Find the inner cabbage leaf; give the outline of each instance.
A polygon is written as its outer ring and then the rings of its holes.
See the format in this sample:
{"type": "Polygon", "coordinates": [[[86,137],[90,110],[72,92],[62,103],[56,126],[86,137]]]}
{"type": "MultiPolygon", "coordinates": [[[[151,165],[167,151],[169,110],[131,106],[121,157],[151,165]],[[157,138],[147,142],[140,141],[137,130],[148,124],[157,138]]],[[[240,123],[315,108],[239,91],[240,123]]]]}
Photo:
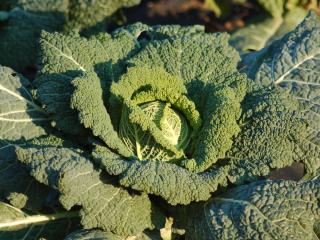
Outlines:
{"type": "MultiPolygon", "coordinates": [[[[139,106],[149,119],[155,123],[157,127],[161,132],[164,138],[179,151],[184,150],[188,145],[190,138],[190,128],[186,119],[181,113],[171,107],[169,103],[165,103],[160,101],[153,101],[142,104],[139,106]]],[[[120,122],[119,135],[125,143],[129,150],[141,160],[145,159],[160,160],[169,160],[177,157],[173,153],[166,151],[166,149],[156,142],[152,136],[145,131],[143,131],[139,125],[130,123],[129,117],[129,113],[125,107],[123,110],[120,122]]]]}

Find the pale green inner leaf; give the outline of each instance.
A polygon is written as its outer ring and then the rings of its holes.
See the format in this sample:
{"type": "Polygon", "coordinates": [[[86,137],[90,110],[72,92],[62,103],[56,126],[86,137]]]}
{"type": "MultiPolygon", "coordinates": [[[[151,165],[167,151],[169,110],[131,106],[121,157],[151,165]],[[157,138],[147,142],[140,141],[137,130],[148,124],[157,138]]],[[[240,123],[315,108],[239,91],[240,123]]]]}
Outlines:
{"type": "MultiPolygon", "coordinates": [[[[156,125],[161,132],[164,139],[165,139],[179,151],[185,149],[189,143],[191,130],[185,117],[170,106],[170,104],[158,101],[154,101],[152,102],[144,103],[139,106],[149,119],[156,124],[156,125]]],[[[130,123],[128,110],[124,108],[122,114],[119,132],[120,132],[120,136],[130,151],[137,156],[140,160],[144,159],[163,160],[170,160],[175,158],[175,155],[156,142],[151,134],[142,130],[139,125],[130,123]]]]}

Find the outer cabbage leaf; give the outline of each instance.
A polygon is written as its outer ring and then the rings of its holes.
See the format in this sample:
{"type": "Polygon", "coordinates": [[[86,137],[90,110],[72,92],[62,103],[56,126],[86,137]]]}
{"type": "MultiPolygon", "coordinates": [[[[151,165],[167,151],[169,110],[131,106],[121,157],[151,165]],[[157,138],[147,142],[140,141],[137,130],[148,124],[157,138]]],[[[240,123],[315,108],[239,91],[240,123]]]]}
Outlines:
{"type": "Polygon", "coordinates": [[[228,174],[228,178],[231,182],[239,184],[246,181],[253,181],[259,176],[268,176],[272,170],[292,165],[295,162],[301,162],[307,165],[310,164],[309,159],[304,156],[299,149],[299,146],[306,143],[306,125],[302,118],[301,109],[298,102],[288,94],[278,89],[272,89],[270,90],[262,88],[247,95],[242,107],[243,113],[239,124],[241,125],[241,133],[233,139],[233,146],[227,153],[230,163],[230,169],[228,174]]]}
{"type": "Polygon", "coordinates": [[[79,111],[79,118],[81,123],[86,127],[92,130],[93,135],[97,136],[103,140],[111,148],[121,153],[125,156],[130,156],[131,154],[125,145],[118,136],[117,132],[115,131],[111,121],[111,119],[105,107],[103,100],[103,93],[100,80],[96,74],[92,73],[93,74],[88,74],[83,77],[77,77],[73,83],[76,86],[78,82],[83,88],[79,89],[78,87],[72,94],[71,106],[79,111]]]}
{"type": "Polygon", "coordinates": [[[108,0],[98,0],[94,1],[88,0],[24,0],[17,0],[15,5],[11,4],[11,6],[18,6],[25,10],[36,12],[55,11],[63,13],[65,21],[61,23],[62,27],[64,23],[64,29],[67,31],[78,31],[90,28],[95,28],[98,30],[104,30],[107,22],[114,13],[118,10],[123,7],[131,7],[140,3],[140,0],[120,0],[116,1],[108,0]]]}
{"type": "MultiPolygon", "coordinates": [[[[57,196],[58,195],[56,191],[51,189],[45,185],[40,183],[30,175],[26,167],[18,161],[15,151],[15,147],[24,147],[28,145],[24,140],[16,141],[0,140],[0,191],[4,198],[9,201],[12,206],[19,208],[23,208],[35,212],[40,210],[45,206],[56,206],[57,196]]],[[[32,144],[49,146],[52,147],[60,147],[73,148],[77,146],[73,143],[62,139],[54,135],[47,135],[31,139],[32,144]]]]}
{"type": "Polygon", "coordinates": [[[18,7],[26,11],[36,12],[43,13],[50,12],[63,13],[67,13],[68,11],[69,0],[14,0],[12,4],[11,3],[11,8],[18,7]]]}
{"type": "Polygon", "coordinates": [[[279,239],[283,240],[288,239],[317,239],[313,230],[313,226],[316,220],[320,218],[320,210],[319,206],[320,192],[320,177],[313,180],[299,183],[291,181],[262,181],[242,186],[232,189],[221,195],[212,199],[203,205],[194,206],[190,212],[189,223],[189,228],[187,228],[187,239],[274,239],[279,239]]]}
{"type": "Polygon", "coordinates": [[[33,210],[38,210],[46,200],[47,195],[49,192],[48,188],[31,178],[25,168],[16,159],[14,148],[15,145],[24,144],[20,139],[29,139],[46,134],[46,130],[41,126],[49,120],[43,110],[35,103],[29,90],[30,84],[28,80],[7,67],[0,67],[0,191],[12,204],[20,208],[24,207],[33,210]]]}
{"type": "MultiPolygon", "coordinates": [[[[293,97],[299,101],[304,108],[303,117],[309,124],[306,137],[302,144],[297,145],[301,157],[301,161],[305,161],[307,170],[310,174],[320,167],[320,127],[319,123],[320,119],[320,63],[320,40],[320,23],[319,19],[312,11],[301,24],[293,31],[274,43],[265,50],[263,50],[259,53],[255,54],[255,63],[248,66],[246,70],[249,76],[262,86],[275,86],[281,88],[290,93],[293,97]]],[[[243,63],[250,61],[251,56],[247,56],[243,63]]]]}
{"type": "Polygon", "coordinates": [[[147,31],[146,34],[147,39],[154,40],[174,39],[177,39],[183,37],[194,37],[197,35],[202,35],[205,31],[205,27],[202,25],[194,25],[186,27],[183,27],[179,25],[155,25],[157,26],[152,26],[152,28],[147,31]]]}
{"type": "Polygon", "coordinates": [[[256,0],[265,10],[267,12],[254,18],[246,26],[237,30],[232,34],[231,43],[234,46],[239,50],[243,52],[254,50],[254,51],[259,50],[269,45],[274,41],[281,38],[287,33],[291,31],[299,24],[300,24],[309,11],[313,10],[317,11],[319,7],[317,1],[309,0],[256,0]]]}
{"type": "Polygon", "coordinates": [[[116,1],[110,0],[101,0],[97,1],[85,0],[18,0],[2,6],[7,12],[1,12],[0,23],[1,23],[0,32],[0,52],[2,53],[0,57],[0,64],[11,67],[16,70],[21,71],[28,67],[34,67],[37,61],[38,55],[38,40],[42,30],[50,32],[62,30],[64,27],[67,32],[81,30],[99,25],[102,29],[106,27],[105,21],[121,7],[129,7],[138,4],[141,0],[120,0],[116,1]]]}
{"type": "Polygon", "coordinates": [[[26,213],[15,207],[0,201],[0,238],[3,240],[19,240],[23,239],[28,240],[36,240],[40,238],[44,238],[49,240],[53,240],[59,238],[63,238],[71,228],[71,218],[78,217],[78,212],[59,212],[51,214],[43,214],[39,213],[31,215],[26,213]]]}
{"type": "Polygon", "coordinates": [[[29,89],[30,85],[29,81],[9,68],[0,66],[0,139],[11,140],[18,140],[22,137],[26,139],[30,139],[45,134],[44,129],[40,126],[49,121],[43,109],[35,103],[29,89]]]}
{"type": "Polygon", "coordinates": [[[259,50],[266,46],[268,41],[276,32],[282,24],[282,18],[276,18],[270,17],[258,22],[251,23],[243,28],[237,30],[231,35],[230,44],[238,50],[243,52],[255,50],[259,50]]]}
{"type": "MultiPolygon", "coordinates": [[[[20,8],[15,8],[7,13],[7,18],[2,20],[0,19],[1,24],[0,31],[0,53],[1,51],[0,62],[1,65],[9,66],[16,70],[20,71],[28,67],[35,65],[38,55],[38,41],[41,30],[54,31],[61,29],[64,19],[63,13],[56,11],[56,8],[50,4],[48,4],[46,9],[24,10],[20,8]]],[[[63,0],[59,0],[61,3],[63,0]]]]}
{"type": "MultiPolygon", "coordinates": [[[[137,195],[128,193],[126,190],[112,185],[110,178],[94,168],[92,163],[78,151],[71,148],[60,148],[39,146],[39,147],[18,148],[16,152],[19,160],[28,166],[31,175],[39,181],[56,189],[61,193],[60,201],[64,208],[68,210],[77,205],[82,207],[80,213],[82,226],[87,229],[94,228],[100,228],[124,236],[132,235],[141,232],[145,229],[154,227],[151,202],[146,194],[137,195]]],[[[161,216],[156,217],[161,219],[161,216]]]]}
{"type": "Polygon", "coordinates": [[[293,30],[304,18],[307,14],[306,10],[302,8],[295,8],[290,11],[286,12],[283,16],[277,17],[267,17],[261,20],[259,16],[255,22],[249,24],[243,28],[236,31],[231,35],[230,44],[234,46],[238,50],[242,52],[253,51],[259,50],[267,46],[275,40],[280,38],[287,33],[293,30]]]}
{"type": "Polygon", "coordinates": [[[15,145],[18,145],[18,143],[8,142],[9,141],[0,140],[0,191],[9,202],[16,207],[20,208],[24,208],[36,211],[40,209],[44,204],[47,200],[48,195],[50,191],[45,185],[39,183],[33,178],[29,174],[26,168],[16,159],[15,150],[15,145]]]}
{"type": "MultiPolygon", "coordinates": [[[[136,39],[140,33],[147,27],[141,24],[137,24],[128,29],[123,29],[111,35],[107,34],[102,34],[88,39],[82,38],[76,34],[66,36],[58,33],[51,34],[43,32],[40,43],[41,47],[42,68],[38,78],[34,81],[37,88],[37,97],[45,106],[46,111],[52,114],[58,128],[67,133],[76,135],[81,134],[88,135],[78,121],[77,113],[70,108],[70,95],[74,91],[70,82],[75,78],[81,76],[85,73],[89,73],[93,75],[98,75],[101,80],[95,83],[101,85],[96,89],[107,89],[112,80],[116,79],[122,68],[121,60],[131,55],[139,45],[136,39]]],[[[88,122],[84,124],[86,128],[91,126],[88,122]]],[[[108,94],[103,97],[107,98],[108,94]]],[[[96,131],[92,132],[96,135],[96,131]]]]}
{"type": "Polygon", "coordinates": [[[172,75],[177,76],[184,81],[188,91],[188,97],[202,110],[202,102],[207,95],[203,94],[200,96],[199,92],[204,91],[207,84],[212,84],[217,85],[223,82],[225,84],[236,80],[240,81],[244,76],[239,74],[237,70],[237,64],[240,59],[239,55],[228,43],[229,37],[226,33],[210,34],[205,34],[199,27],[187,28],[175,28],[175,37],[168,33],[174,27],[164,26],[165,27],[155,29],[155,32],[150,30],[151,40],[141,52],[130,58],[129,63],[138,66],[157,66],[162,68],[172,75]],[[162,32],[164,34],[158,34],[162,32]]]}
{"type": "Polygon", "coordinates": [[[304,19],[307,16],[308,12],[307,10],[302,7],[297,7],[287,11],[283,16],[282,19],[282,23],[274,34],[268,41],[267,43],[269,44],[278,39],[282,38],[283,36],[289,32],[293,31],[304,19]]]}
{"type": "Polygon", "coordinates": [[[100,0],[96,1],[86,0],[69,0],[69,10],[68,21],[65,27],[67,30],[80,29],[86,29],[92,27],[97,27],[96,24],[101,25],[102,31],[105,26],[106,20],[112,16],[115,12],[121,8],[126,7],[131,7],[140,3],[140,0],[116,0],[118,1],[110,0],[100,0]]]}
{"type": "Polygon", "coordinates": [[[268,13],[274,17],[281,17],[284,11],[285,1],[286,0],[257,0],[257,1],[268,13]]]}
{"type": "Polygon", "coordinates": [[[119,175],[120,179],[119,181],[121,185],[137,190],[163,197],[168,203],[173,205],[182,204],[186,205],[193,201],[202,201],[210,198],[210,193],[215,191],[219,184],[225,185],[227,184],[225,176],[226,176],[228,168],[222,168],[214,172],[199,174],[193,173],[184,168],[180,167],[175,164],[158,161],[127,161],[118,155],[113,153],[104,147],[97,146],[93,156],[96,162],[111,175],[119,175]]]}

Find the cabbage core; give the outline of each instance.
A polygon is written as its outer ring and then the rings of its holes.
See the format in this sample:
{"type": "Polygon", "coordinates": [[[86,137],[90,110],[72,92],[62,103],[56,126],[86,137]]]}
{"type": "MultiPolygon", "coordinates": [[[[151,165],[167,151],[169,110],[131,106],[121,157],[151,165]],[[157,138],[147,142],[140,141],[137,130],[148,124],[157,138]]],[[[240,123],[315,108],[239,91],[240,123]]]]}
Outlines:
{"type": "Polygon", "coordinates": [[[130,123],[130,117],[127,109],[123,109],[119,127],[119,134],[122,139],[130,151],[141,160],[160,160],[165,161],[182,158],[184,156],[183,151],[187,146],[190,140],[190,134],[191,130],[185,117],[179,112],[172,108],[170,104],[158,101],[149,102],[138,105],[145,115],[153,124],[161,134],[154,134],[153,128],[143,132],[141,125],[130,123]],[[179,154],[171,152],[166,146],[174,147],[179,154]],[[160,138],[158,142],[158,138],[160,138]]]}

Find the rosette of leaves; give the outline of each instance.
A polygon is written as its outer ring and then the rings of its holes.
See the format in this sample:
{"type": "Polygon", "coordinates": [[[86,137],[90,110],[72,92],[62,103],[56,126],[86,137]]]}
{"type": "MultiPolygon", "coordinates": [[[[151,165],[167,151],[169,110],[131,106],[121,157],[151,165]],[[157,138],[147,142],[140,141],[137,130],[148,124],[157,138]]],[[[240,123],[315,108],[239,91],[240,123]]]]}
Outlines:
{"type": "Polygon", "coordinates": [[[5,1],[0,3],[0,53],[1,51],[0,62],[1,65],[8,66],[18,71],[21,71],[28,67],[35,67],[39,53],[38,39],[42,30],[50,32],[59,31],[85,31],[88,33],[106,28],[107,23],[115,12],[123,7],[130,7],[139,4],[140,0],[117,0],[119,1],[107,0],[92,1],[84,0],[15,0],[13,1],[5,1]]]}
{"type": "MultiPolygon", "coordinates": [[[[78,207],[82,226],[86,229],[99,228],[107,232],[125,237],[139,235],[146,229],[163,228],[167,203],[178,208],[191,203],[208,200],[220,186],[239,185],[268,175],[274,169],[290,165],[294,162],[301,162],[308,166],[319,161],[319,152],[309,143],[310,119],[304,117],[306,109],[292,93],[272,85],[265,85],[252,81],[238,71],[239,55],[228,43],[229,37],[225,33],[207,34],[202,27],[158,26],[152,27],[138,23],[117,30],[111,34],[103,33],[85,39],[76,33],[68,34],[42,32],[41,41],[41,70],[32,84],[22,85],[22,79],[8,70],[1,83],[1,88],[7,108],[1,108],[1,139],[6,139],[7,145],[15,147],[12,160],[41,184],[58,192],[60,205],[68,211],[78,207]],[[25,132],[19,129],[30,129],[25,132]]],[[[307,167],[307,173],[311,174],[315,169],[307,167]]],[[[12,192],[15,188],[6,190],[12,192]]]]}

